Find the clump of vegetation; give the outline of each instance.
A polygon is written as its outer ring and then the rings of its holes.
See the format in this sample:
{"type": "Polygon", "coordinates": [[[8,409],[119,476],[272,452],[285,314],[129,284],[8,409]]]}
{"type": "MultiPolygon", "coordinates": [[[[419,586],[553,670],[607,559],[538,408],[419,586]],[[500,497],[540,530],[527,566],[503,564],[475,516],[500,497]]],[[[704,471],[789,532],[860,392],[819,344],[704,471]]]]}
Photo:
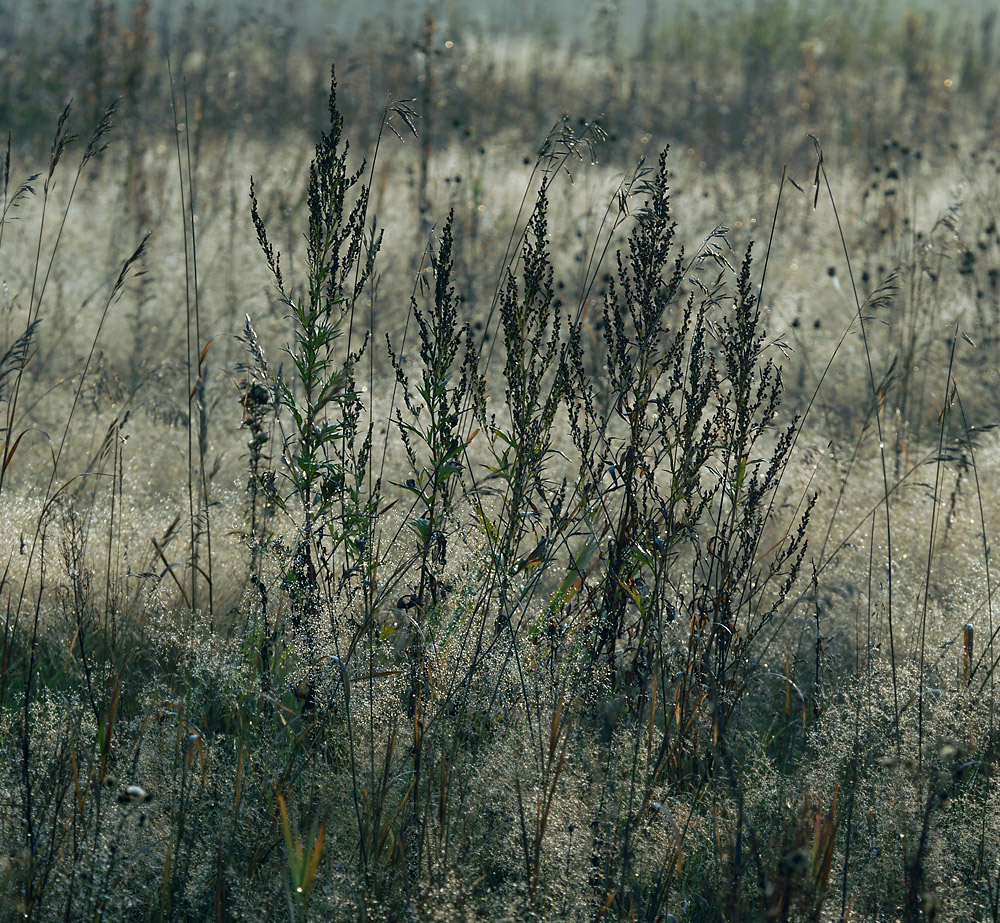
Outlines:
{"type": "MultiPolygon", "coordinates": [[[[520,176],[514,214],[501,216],[490,170],[436,175],[444,156],[424,134],[403,184],[390,137],[439,131],[446,105],[418,114],[413,100],[390,100],[372,130],[371,161],[355,158],[331,78],[324,117],[299,201],[260,171],[245,205],[204,183],[195,121],[204,110],[174,87],[179,229],[163,251],[142,224],[159,208],[131,146],[123,162],[106,164],[117,104],[99,118],[66,189],[59,182],[73,152],[75,113],[61,111],[46,172],[12,183],[11,142],[4,163],[0,256],[11,285],[5,294],[0,399],[5,407],[0,491],[5,536],[0,634],[0,902],[24,919],[544,919],[775,920],[1000,918],[1000,823],[995,808],[994,648],[988,514],[995,396],[977,383],[995,345],[989,301],[1000,238],[990,197],[959,196],[941,213],[926,208],[923,158],[906,141],[859,147],[871,170],[858,202],[841,200],[818,141],[809,145],[813,189],[784,175],[748,206],[751,214],[705,231],[704,197],[672,190],[674,153],[618,176],[606,201],[578,215],[570,181],[613,148],[598,123],[561,119],[520,176]],[[112,230],[114,261],[67,321],[80,278],[71,239],[78,183],[90,206],[103,183],[134,222],[112,230]],[[375,219],[401,189],[403,229],[375,219]],[[123,200],[108,178],[124,165],[123,200]],[[160,261],[170,295],[155,294],[160,261]],[[943,312],[946,287],[965,294],[943,312]]],[[[829,106],[809,20],[776,3],[736,18],[746,113],[789,77],[776,63],[798,48],[812,107],[829,106]]],[[[912,16],[902,54],[907,87],[936,79],[951,38],[912,16]]],[[[422,31],[420,101],[434,108],[437,24],[422,31]]],[[[693,12],[674,37],[690,55],[705,40],[693,12]]],[[[985,156],[961,160],[970,188],[996,172],[985,156]]],[[[693,129],[680,169],[711,169],[693,129]]],[[[627,117],[640,121],[649,85],[633,82],[627,117]]],[[[829,23],[852,74],[848,35],[829,23]]]]}

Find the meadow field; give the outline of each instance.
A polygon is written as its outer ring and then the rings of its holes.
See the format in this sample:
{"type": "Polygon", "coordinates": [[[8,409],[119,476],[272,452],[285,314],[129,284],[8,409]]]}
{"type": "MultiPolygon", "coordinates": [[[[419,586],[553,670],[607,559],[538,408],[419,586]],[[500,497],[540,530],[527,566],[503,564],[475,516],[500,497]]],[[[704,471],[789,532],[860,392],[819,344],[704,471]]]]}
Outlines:
{"type": "Polygon", "coordinates": [[[0,1],[0,410],[0,911],[6,920],[244,920],[997,921],[1000,917],[1000,799],[992,545],[1000,520],[1000,37],[991,3],[948,14],[878,2],[598,3],[568,10],[572,26],[538,4],[510,3],[496,22],[463,3],[383,4],[347,28],[324,4],[29,3],[0,1]]]}

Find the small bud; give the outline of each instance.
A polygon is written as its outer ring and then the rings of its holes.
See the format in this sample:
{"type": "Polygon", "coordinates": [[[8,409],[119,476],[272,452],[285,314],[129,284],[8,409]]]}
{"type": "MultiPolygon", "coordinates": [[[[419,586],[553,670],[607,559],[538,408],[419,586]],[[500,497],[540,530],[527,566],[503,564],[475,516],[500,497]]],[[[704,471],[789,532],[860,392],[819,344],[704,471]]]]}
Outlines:
{"type": "Polygon", "coordinates": [[[152,797],[147,791],[140,786],[136,785],[128,785],[118,796],[118,802],[124,804],[145,803],[150,801],[152,797]]]}

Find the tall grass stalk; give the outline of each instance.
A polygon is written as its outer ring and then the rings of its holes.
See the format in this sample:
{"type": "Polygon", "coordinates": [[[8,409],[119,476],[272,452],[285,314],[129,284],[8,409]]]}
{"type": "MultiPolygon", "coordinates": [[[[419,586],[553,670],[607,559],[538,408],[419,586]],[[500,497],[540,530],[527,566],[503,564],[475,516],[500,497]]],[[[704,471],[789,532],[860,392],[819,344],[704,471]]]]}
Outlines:
{"type": "Polygon", "coordinates": [[[207,603],[210,619],[214,620],[214,600],[212,575],[211,514],[206,466],[207,425],[205,399],[205,388],[208,369],[204,363],[212,341],[202,345],[198,275],[195,199],[195,178],[192,166],[190,113],[188,109],[186,79],[183,84],[183,114],[178,109],[172,68],[168,57],[167,65],[171,92],[171,100],[183,233],[185,278],[185,315],[187,402],[188,511],[190,544],[190,606],[197,611],[199,603],[199,574],[205,579],[208,596],[207,603]],[[199,548],[203,533],[205,537],[206,555],[204,568],[201,563],[199,548]],[[181,143],[182,133],[184,137],[183,153],[181,143]]]}

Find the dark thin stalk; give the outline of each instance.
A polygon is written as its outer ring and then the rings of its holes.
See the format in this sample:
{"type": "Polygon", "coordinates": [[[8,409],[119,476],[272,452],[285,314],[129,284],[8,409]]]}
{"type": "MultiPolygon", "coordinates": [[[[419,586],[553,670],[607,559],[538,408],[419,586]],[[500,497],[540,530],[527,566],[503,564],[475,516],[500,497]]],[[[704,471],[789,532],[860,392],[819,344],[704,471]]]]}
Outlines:
{"type": "MultiPolygon", "coordinates": [[[[186,429],[187,433],[187,484],[190,554],[190,606],[193,612],[198,609],[198,579],[199,565],[195,463],[194,400],[196,389],[194,378],[195,363],[192,358],[197,347],[193,340],[193,325],[192,268],[189,256],[191,246],[190,239],[193,229],[188,220],[189,208],[193,210],[187,199],[180,137],[181,125],[178,112],[175,85],[169,53],[167,63],[171,97],[171,108],[178,175],[178,187],[181,200],[182,230],[183,234],[185,277],[186,392],[188,409],[186,429]]],[[[185,123],[182,130],[189,131],[189,126],[185,123]]]]}
{"type": "Polygon", "coordinates": [[[932,497],[932,506],[920,623],[918,691],[917,697],[918,711],[918,728],[917,751],[918,777],[923,763],[924,699],[926,632],[930,592],[930,585],[935,541],[937,536],[938,510],[943,470],[944,439],[949,417],[949,406],[952,399],[952,378],[959,328],[956,322],[950,352],[948,369],[939,423],[938,448],[935,464],[935,479],[932,497]]]}
{"type": "MultiPolygon", "coordinates": [[[[205,568],[207,587],[210,631],[214,625],[214,591],[210,494],[209,489],[209,476],[206,464],[207,434],[206,395],[207,368],[204,363],[211,343],[203,343],[201,330],[200,291],[198,275],[197,232],[195,207],[196,187],[196,174],[192,163],[191,140],[192,133],[189,126],[185,124],[185,148],[188,186],[189,190],[187,218],[190,227],[191,241],[191,269],[193,301],[194,334],[197,376],[193,396],[198,415],[198,448],[200,492],[200,514],[204,523],[206,561],[205,568]]],[[[186,76],[182,82],[185,123],[189,116],[186,76]]],[[[191,400],[189,395],[189,419],[193,419],[191,400]]]]}
{"type": "Polygon", "coordinates": [[[893,622],[893,552],[888,472],[881,412],[879,408],[879,392],[876,386],[870,345],[862,311],[862,303],[859,296],[849,252],[839,213],[826,170],[822,150],[816,137],[812,135],[817,154],[815,182],[817,200],[819,193],[819,180],[822,176],[837,226],[843,254],[846,262],[863,342],[878,434],[883,486],[883,500],[886,521],[887,563],[887,591],[888,599],[887,614],[893,694],[893,716],[897,757],[901,752],[901,740],[899,718],[898,683],[893,622]]]}

